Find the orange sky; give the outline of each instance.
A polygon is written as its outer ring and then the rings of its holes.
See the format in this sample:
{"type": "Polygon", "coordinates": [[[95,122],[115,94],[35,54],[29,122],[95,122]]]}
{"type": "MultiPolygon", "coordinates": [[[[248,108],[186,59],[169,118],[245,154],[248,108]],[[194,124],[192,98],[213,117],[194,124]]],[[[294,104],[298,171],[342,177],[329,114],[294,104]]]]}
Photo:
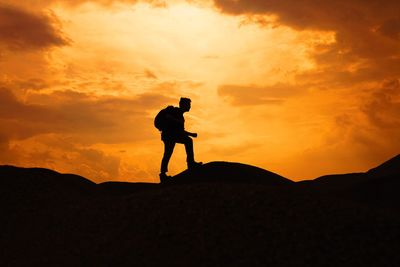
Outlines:
{"type": "MultiPolygon", "coordinates": [[[[193,110],[186,114],[186,128],[199,134],[195,142],[196,159],[205,162],[221,160],[252,164],[280,174],[293,180],[310,179],[324,174],[364,171],[400,153],[400,4],[397,0],[380,2],[356,0],[339,1],[295,0],[268,1],[260,0],[174,0],[170,1],[100,0],[0,0],[0,160],[0,164],[47,167],[59,171],[79,174],[97,182],[111,180],[158,182],[158,174],[162,151],[162,143],[153,123],[154,114],[167,105],[177,105],[180,96],[191,97],[193,110]]],[[[170,173],[175,174],[186,168],[184,146],[178,145],[171,160],[170,173]]]]}

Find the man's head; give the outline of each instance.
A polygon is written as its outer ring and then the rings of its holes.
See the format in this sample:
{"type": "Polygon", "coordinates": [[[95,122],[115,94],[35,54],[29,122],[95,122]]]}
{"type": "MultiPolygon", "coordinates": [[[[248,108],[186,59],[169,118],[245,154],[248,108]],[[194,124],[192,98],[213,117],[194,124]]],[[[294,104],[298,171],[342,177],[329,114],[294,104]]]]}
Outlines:
{"type": "Polygon", "coordinates": [[[181,97],[180,99],[179,106],[184,112],[186,112],[190,110],[191,106],[191,100],[188,98],[181,97]]]}

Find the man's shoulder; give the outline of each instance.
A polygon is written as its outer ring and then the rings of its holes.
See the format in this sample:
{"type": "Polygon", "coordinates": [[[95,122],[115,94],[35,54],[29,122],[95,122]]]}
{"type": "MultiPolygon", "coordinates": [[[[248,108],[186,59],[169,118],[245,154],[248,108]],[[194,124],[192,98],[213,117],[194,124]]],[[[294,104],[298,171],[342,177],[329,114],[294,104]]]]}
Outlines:
{"type": "Polygon", "coordinates": [[[176,115],[180,115],[183,114],[180,108],[179,107],[169,106],[165,109],[167,109],[169,113],[176,115]]]}
{"type": "Polygon", "coordinates": [[[165,108],[163,109],[169,111],[174,111],[175,112],[179,110],[179,107],[175,107],[171,105],[170,105],[165,108]]]}

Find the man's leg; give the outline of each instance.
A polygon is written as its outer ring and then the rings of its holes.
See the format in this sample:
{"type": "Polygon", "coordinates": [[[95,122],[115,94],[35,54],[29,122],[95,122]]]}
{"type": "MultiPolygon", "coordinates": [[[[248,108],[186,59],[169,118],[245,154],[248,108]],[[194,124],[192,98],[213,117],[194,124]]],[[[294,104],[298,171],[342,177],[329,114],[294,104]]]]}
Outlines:
{"type": "Polygon", "coordinates": [[[188,168],[196,167],[197,166],[203,164],[195,162],[194,157],[193,140],[188,136],[182,136],[184,137],[180,138],[179,142],[184,144],[187,156],[187,162],[188,168]]]}
{"type": "Polygon", "coordinates": [[[185,148],[187,157],[187,162],[194,162],[194,157],[193,142],[192,138],[191,138],[188,136],[186,136],[183,141],[184,141],[185,148]]]}
{"type": "Polygon", "coordinates": [[[161,164],[161,174],[165,174],[168,170],[168,164],[173,152],[175,146],[175,142],[173,141],[163,141],[164,143],[164,153],[161,164]]]}

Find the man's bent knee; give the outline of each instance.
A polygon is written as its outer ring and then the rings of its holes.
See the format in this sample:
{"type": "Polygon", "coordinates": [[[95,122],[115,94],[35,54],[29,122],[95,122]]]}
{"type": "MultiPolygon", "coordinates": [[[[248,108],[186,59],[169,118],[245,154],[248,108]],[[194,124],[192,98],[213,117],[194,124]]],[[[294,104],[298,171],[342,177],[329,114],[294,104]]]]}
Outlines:
{"type": "Polygon", "coordinates": [[[193,141],[191,137],[187,136],[184,140],[184,143],[190,144],[194,142],[193,141]]]}
{"type": "Polygon", "coordinates": [[[191,137],[187,136],[182,136],[175,141],[178,143],[185,144],[189,144],[193,143],[193,141],[191,137]]]}

